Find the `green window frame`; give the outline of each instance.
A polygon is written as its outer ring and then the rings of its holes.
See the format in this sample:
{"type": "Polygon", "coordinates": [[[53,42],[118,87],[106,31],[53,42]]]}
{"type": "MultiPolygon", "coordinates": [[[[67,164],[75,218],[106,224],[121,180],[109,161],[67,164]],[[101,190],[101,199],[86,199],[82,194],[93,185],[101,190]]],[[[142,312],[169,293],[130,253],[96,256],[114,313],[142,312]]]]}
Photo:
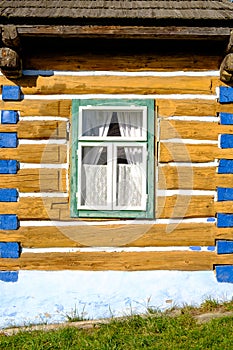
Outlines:
{"type": "MultiPolygon", "coordinates": [[[[154,100],[150,99],[76,99],[72,101],[71,139],[71,155],[70,178],[70,213],[71,217],[90,218],[155,218],[155,179],[154,174],[155,164],[155,117],[154,100]],[[147,145],[146,190],[146,208],[143,210],[105,210],[81,209],[78,206],[78,201],[79,192],[77,195],[79,176],[79,167],[78,156],[80,147],[86,144],[89,146],[92,142],[96,144],[96,140],[92,141],[84,138],[80,140],[79,131],[79,126],[82,107],[87,108],[89,107],[87,106],[101,108],[123,108],[142,107],[146,108],[147,122],[146,139],[142,141],[137,141],[137,144],[147,145]]],[[[118,144],[116,143],[122,144],[122,140],[112,141],[104,140],[97,143],[101,144],[102,141],[104,146],[109,143],[118,144]]]]}

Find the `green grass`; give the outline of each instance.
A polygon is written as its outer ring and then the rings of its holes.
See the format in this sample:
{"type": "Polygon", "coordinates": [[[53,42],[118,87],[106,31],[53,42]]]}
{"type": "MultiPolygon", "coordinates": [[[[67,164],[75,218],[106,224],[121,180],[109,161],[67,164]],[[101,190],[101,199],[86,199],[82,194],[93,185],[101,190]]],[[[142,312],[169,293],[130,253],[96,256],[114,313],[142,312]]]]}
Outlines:
{"type": "Polygon", "coordinates": [[[169,313],[154,312],[144,316],[129,316],[122,320],[113,320],[108,324],[99,325],[91,329],[79,329],[72,327],[72,324],[65,328],[54,331],[45,332],[41,331],[21,332],[13,336],[8,336],[0,335],[0,349],[8,350],[45,350],[49,349],[53,350],[57,349],[66,350],[78,349],[99,350],[133,350],[138,349],[165,350],[200,349],[225,350],[232,349],[233,339],[233,316],[224,316],[202,324],[197,322],[195,315],[205,312],[211,307],[211,312],[227,311],[232,310],[233,302],[227,302],[220,304],[209,300],[203,303],[200,308],[195,308],[186,306],[179,310],[179,314],[171,316],[169,313]]]}

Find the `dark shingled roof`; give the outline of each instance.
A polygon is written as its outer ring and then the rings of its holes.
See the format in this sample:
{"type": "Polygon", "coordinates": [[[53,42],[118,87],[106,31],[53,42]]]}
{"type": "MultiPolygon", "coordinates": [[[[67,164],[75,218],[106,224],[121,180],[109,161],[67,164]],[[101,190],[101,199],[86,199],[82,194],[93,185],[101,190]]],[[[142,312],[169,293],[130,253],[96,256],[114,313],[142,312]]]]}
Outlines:
{"type": "Polygon", "coordinates": [[[0,20],[10,23],[16,21],[25,22],[30,18],[35,20],[35,23],[42,20],[51,22],[55,21],[80,20],[97,20],[112,19],[118,20],[122,19],[137,20],[152,20],[167,21],[171,20],[202,21],[210,21],[233,22],[233,3],[227,0],[182,1],[164,0],[160,1],[150,0],[145,1],[127,0],[122,1],[98,0],[94,1],[86,0],[73,0],[69,1],[65,0],[40,0],[36,1],[30,0],[0,0],[0,20]]]}

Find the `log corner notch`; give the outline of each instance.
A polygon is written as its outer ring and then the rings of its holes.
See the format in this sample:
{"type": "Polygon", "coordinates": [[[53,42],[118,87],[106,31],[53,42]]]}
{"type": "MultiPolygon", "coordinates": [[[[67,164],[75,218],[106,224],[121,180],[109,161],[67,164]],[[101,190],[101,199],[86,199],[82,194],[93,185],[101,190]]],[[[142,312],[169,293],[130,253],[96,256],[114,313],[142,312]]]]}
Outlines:
{"type": "Polygon", "coordinates": [[[231,31],[230,39],[228,45],[227,49],[227,53],[221,64],[220,69],[220,80],[224,83],[228,85],[233,85],[233,31],[231,31]]]}
{"type": "Polygon", "coordinates": [[[0,68],[2,72],[6,77],[11,78],[20,78],[22,74],[22,60],[20,55],[21,51],[19,35],[18,36],[17,28],[13,25],[4,25],[1,29],[2,46],[0,49],[0,68]]]}

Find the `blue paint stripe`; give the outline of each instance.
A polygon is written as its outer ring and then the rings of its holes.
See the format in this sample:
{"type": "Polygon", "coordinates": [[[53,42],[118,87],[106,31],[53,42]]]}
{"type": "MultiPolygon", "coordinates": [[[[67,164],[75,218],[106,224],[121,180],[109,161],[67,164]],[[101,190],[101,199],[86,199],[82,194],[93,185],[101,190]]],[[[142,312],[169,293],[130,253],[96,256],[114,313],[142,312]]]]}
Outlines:
{"type": "Polygon", "coordinates": [[[0,214],[0,229],[3,230],[17,230],[19,227],[19,221],[17,215],[13,214],[0,214]]]}
{"type": "Polygon", "coordinates": [[[217,265],[216,267],[215,265],[216,277],[217,281],[220,282],[233,283],[233,265],[217,265]]]}
{"type": "Polygon", "coordinates": [[[233,241],[225,240],[218,240],[216,243],[217,250],[217,254],[232,254],[233,252],[233,241]]]}
{"type": "Polygon", "coordinates": [[[6,85],[2,87],[2,99],[5,101],[18,101],[22,99],[20,86],[6,86],[6,85]]]}
{"type": "Polygon", "coordinates": [[[19,193],[18,195],[18,190],[16,189],[0,189],[0,202],[17,202],[18,197],[19,193]]]}
{"type": "Polygon", "coordinates": [[[219,162],[218,171],[219,174],[232,174],[233,172],[233,160],[223,159],[222,158],[219,162]]]}
{"type": "Polygon", "coordinates": [[[0,174],[16,174],[19,168],[19,162],[18,162],[15,160],[0,160],[0,174]]]}
{"type": "Polygon", "coordinates": [[[0,242],[0,258],[18,258],[20,257],[21,249],[20,244],[17,242],[0,242]]]}
{"type": "Polygon", "coordinates": [[[17,282],[18,280],[18,271],[0,271],[0,281],[7,282],[17,282]]]}
{"type": "Polygon", "coordinates": [[[201,251],[201,247],[199,246],[190,246],[189,249],[193,251],[201,251]]]}
{"type": "Polygon", "coordinates": [[[222,113],[221,111],[220,116],[220,124],[225,125],[232,125],[233,123],[233,114],[229,113],[222,113]]]}
{"type": "Polygon", "coordinates": [[[217,187],[217,200],[220,201],[229,201],[233,200],[233,188],[227,188],[217,187]]]}
{"type": "Polygon", "coordinates": [[[227,148],[233,148],[233,135],[229,134],[222,134],[220,137],[220,147],[224,149],[227,148]]]}
{"type": "Polygon", "coordinates": [[[233,227],[233,214],[228,214],[218,213],[217,216],[217,226],[218,228],[222,228],[233,227]]]}
{"type": "Polygon", "coordinates": [[[225,87],[221,86],[220,88],[220,92],[219,101],[221,103],[229,103],[233,102],[233,88],[231,87],[225,87]]]}
{"type": "Polygon", "coordinates": [[[17,133],[15,132],[0,132],[0,148],[16,148],[18,144],[18,140],[17,133]]]}
{"type": "Polygon", "coordinates": [[[17,124],[17,123],[19,120],[19,115],[17,111],[11,110],[3,110],[5,111],[1,111],[1,123],[4,124],[17,124]]]}

